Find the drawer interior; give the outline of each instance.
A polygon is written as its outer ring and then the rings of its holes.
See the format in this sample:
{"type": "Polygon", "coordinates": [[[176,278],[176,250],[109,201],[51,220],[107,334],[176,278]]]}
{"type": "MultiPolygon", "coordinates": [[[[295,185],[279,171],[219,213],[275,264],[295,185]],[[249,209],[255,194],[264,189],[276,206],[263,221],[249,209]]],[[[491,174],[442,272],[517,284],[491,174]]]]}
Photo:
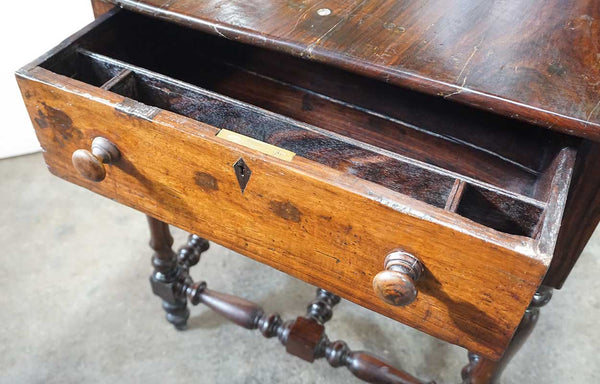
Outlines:
{"type": "Polygon", "coordinates": [[[457,104],[446,99],[417,93],[322,64],[229,40],[225,36],[209,34],[122,10],[42,63],[43,68],[105,89],[153,106],[180,114],[216,127],[236,132],[291,151],[302,157],[383,186],[505,233],[536,238],[550,201],[552,181],[564,178],[556,173],[571,172],[558,166],[571,140],[558,133],[457,104]]]}

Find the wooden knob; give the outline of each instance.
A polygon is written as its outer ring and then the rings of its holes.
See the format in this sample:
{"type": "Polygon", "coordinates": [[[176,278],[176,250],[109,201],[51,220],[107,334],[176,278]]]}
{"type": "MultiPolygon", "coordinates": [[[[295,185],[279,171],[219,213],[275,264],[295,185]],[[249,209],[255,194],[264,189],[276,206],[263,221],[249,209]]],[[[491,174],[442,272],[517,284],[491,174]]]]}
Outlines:
{"type": "Polygon", "coordinates": [[[385,270],[378,273],[373,280],[373,288],[378,297],[387,303],[396,306],[404,306],[413,302],[417,295],[417,290],[415,286],[415,281],[417,281],[423,272],[423,267],[421,263],[417,258],[410,254],[402,251],[397,251],[388,254],[384,262],[384,266],[385,270]]]}
{"type": "Polygon", "coordinates": [[[74,152],[72,156],[72,162],[74,167],[80,174],[82,176],[88,180],[96,182],[102,181],[106,176],[106,172],[104,164],[112,164],[120,158],[120,153],[117,147],[110,141],[102,137],[98,137],[93,140],[91,148],[91,152],[84,149],[79,149],[74,152]]]}

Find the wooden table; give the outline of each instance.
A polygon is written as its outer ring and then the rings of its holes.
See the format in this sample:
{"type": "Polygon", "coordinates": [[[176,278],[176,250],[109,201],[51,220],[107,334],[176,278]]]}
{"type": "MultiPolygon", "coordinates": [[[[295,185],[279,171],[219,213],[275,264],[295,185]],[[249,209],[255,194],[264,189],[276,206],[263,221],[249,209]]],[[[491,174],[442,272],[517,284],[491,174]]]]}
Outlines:
{"type": "Polygon", "coordinates": [[[94,0],[96,21],[17,73],[17,78],[51,173],[148,214],[154,270],[151,279],[152,291],[162,298],[168,321],[184,329],[189,313],[186,303],[205,304],[238,324],[282,341],[289,353],[310,361],[324,356],[332,366],[345,366],[365,382],[418,383],[423,381],[390,366],[369,353],[353,351],[342,341],[329,341],[323,328],[341,297],[470,351],[463,373],[464,383],[492,383],[534,327],[540,307],[549,301],[553,288],[560,288],[600,219],[600,24],[600,3],[589,0],[510,1],[498,2],[445,0],[289,1],[94,0]],[[193,282],[188,272],[208,247],[208,239],[320,287],[305,316],[287,322],[242,299],[209,290],[204,282],[193,282]],[[187,245],[174,253],[168,224],[193,232],[187,245]]]}

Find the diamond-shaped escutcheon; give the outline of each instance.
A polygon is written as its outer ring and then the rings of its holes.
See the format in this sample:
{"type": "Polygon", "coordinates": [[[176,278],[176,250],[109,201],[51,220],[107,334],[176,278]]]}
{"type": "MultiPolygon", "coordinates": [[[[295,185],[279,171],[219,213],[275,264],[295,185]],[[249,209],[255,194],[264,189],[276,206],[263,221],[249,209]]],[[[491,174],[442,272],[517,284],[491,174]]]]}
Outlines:
{"type": "Polygon", "coordinates": [[[242,157],[235,162],[233,166],[242,194],[244,192],[251,176],[252,172],[242,157]]]}

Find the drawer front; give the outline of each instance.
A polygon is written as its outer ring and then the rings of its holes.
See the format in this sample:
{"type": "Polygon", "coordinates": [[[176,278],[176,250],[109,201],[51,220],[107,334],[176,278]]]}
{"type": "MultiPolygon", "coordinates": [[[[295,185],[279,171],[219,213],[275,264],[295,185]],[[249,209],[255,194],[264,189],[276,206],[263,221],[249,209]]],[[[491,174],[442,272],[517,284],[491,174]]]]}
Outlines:
{"type": "Polygon", "coordinates": [[[405,324],[490,358],[499,358],[510,340],[535,290],[546,271],[549,260],[541,256],[526,237],[506,235],[388,189],[297,156],[289,160],[218,137],[219,129],[170,112],[147,106],[102,89],[51,72],[38,66],[18,73],[18,82],[51,172],[60,177],[188,231],[205,237],[238,252],[405,324]],[[416,284],[418,295],[413,303],[404,307],[391,306],[378,298],[371,287],[374,276],[383,270],[386,255],[399,249],[417,256],[424,266],[423,274],[416,284]],[[71,158],[74,151],[89,148],[94,137],[103,137],[114,143],[120,152],[120,159],[106,167],[106,178],[100,182],[89,182],[74,169],[71,158]],[[233,165],[241,158],[252,172],[248,184],[242,194],[233,165]]]}

